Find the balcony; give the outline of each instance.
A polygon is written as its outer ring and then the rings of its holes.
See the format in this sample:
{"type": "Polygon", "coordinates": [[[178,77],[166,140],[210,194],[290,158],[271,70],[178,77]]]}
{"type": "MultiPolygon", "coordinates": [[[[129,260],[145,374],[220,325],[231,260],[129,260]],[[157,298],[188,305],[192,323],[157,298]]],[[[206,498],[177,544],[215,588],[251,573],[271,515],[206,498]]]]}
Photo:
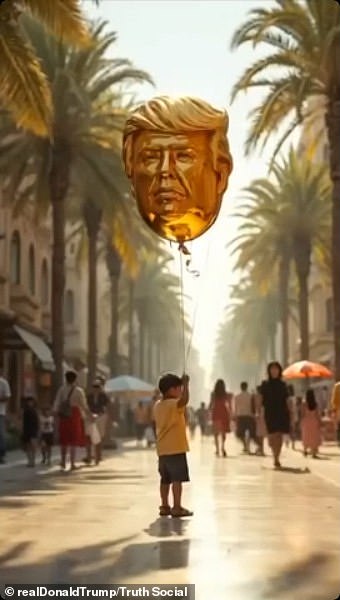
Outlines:
{"type": "Polygon", "coordinates": [[[37,325],[39,326],[40,307],[36,300],[29,294],[26,291],[21,285],[16,285],[12,284],[10,288],[10,308],[16,315],[19,319],[30,324],[37,325]]]}

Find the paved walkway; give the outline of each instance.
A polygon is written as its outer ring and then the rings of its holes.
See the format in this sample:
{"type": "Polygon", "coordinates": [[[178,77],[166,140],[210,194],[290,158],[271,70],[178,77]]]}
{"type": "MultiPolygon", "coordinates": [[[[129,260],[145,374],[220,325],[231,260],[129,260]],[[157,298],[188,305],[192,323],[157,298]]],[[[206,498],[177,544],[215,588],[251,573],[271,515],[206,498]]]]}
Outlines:
{"type": "Polygon", "coordinates": [[[31,470],[19,465],[0,469],[0,584],[17,583],[196,583],[196,597],[200,600],[335,600],[340,592],[339,556],[340,545],[339,450],[334,447],[326,449],[329,456],[319,461],[306,460],[300,453],[286,450],[283,458],[288,470],[281,472],[272,471],[270,458],[241,457],[238,446],[232,442],[229,459],[215,459],[210,440],[196,440],[190,457],[192,482],[187,489],[185,504],[196,512],[191,520],[174,520],[157,518],[158,496],[154,451],[131,448],[108,457],[99,468],[85,468],[72,474],[61,475],[56,468],[31,470]]]}

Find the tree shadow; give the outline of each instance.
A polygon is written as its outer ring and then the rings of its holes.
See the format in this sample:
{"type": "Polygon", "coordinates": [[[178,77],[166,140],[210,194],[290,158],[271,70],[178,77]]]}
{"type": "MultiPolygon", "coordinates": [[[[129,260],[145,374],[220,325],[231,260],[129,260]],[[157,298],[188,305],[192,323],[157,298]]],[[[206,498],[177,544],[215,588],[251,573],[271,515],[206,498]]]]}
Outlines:
{"type": "Polygon", "coordinates": [[[136,543],[121,547],[137,536],[134,535],[112,541],[83,547],[78,547],[48,556],[39,562],[24,561],[30,542],[25,542],[13,546],[2,558],[0,565],[0,586],[11,582],[27,584],[88,584],[113,583],[119,581],[123,581],[132,576],[140,576],[149,572],[184,568],[188,566],[190,541],[186,539],[171,541],[161,540],[155,543],[136,543]],[[12,565],[13,557],[17,559],[17,564],[12,565]]]}
{"type": "MultiPolygon", "coordinates": [[[[327,583],[323,575],[324,570],[333,557],[329,555],[321,553],[315,553],[310,556],[302,559],[285,568],[279,573],[271,577],[267,581],[262,595],[263,599],[270,600],[278,598],[290,591],[299,589],[299,593],[304,594],[304,598],[311,598],[300,588],[307,583],[309,589],[318,584],[322,581],[325,591],[323,598],[327,598],[329,593],[334,593],[331,589],[327,590],[327,583]]],[[[332,588],[334,583],[328,582],[332,588]]]]}
{"type": "MultiPolygon", "coordinates": [[[[142,475],[138,474],[135,470],[128,470],[113,472],[109,470],[97,471],[96,473],[84,466],[83,468],[72,472],[68,471],[64,472],[54,468],[50,470],[46,470],[38,468],[35,470],[18,470],[14,467],[12,472],[0,477],[0,483],[1,487],[0,496],[0,504],[6,496],[16,496],[16,498],[31,496],[39,496],[57,494],[68,489],[73,483],[83,485],[93,483],[94,488],[101,482],[108,482],[115,484],[134,485],[146,478],[142,475]]],[[[11,504],[8,508],[13,507],[13,501],[11,498],[11,504]]]]}

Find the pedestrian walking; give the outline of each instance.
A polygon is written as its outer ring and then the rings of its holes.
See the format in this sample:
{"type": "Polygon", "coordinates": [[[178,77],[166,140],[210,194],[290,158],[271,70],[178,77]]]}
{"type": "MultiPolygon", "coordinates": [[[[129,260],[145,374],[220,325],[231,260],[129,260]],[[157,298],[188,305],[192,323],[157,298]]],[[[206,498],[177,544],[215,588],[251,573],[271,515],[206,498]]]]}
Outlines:
{"type": "Polygon", "coordinates": [[[135,429],[136,433],[137,445],[142,445],[145,435],[145,431],[148,424],[148,411],[143,402],[140,401],[135,409],[134,413],[135,429]]]}
{"type": "Polygon", "coordinates": [[[54,405],[54,414],[58,417],[59,441],[61,453],[61,461],[60,465],[62,470],[66,469],[67,454],[69,450],[71,471],[77,469],[76,460],[76,448],[86,446],[84,423],[85,418],[90,422],[94,421],[88,406],[84,391],[81,387],[77,386],[77,373],[73,371],[67,371],[65,375],[65,384],[58,391],[54,405]]]}
{"type": "Polygon", "coordinates": [[[189,473],[186,454],[189,450],[186,430],[185,409],[189,401],[189,377],[185,375],[181,378],[173,374],[166,374],[159,380],[159,389],[162,395],[161,399],[156,402],[154,409],[154,415],[156,424],[158,463],[158,468],[160,476],[160,488],[161,504],[159,510],[160,516],[184,517],[193,516],[192,512],[182,506],[182,484],[189,481],[189,473]],[[169,500],[170,488],[172,488],[173,500],[173,508],[170,507],[169,500]]]}
{"type": "Polygon", "coordinates": [[[256,434],[256,438],[257,446],[256,455],[261,456],[265,456],[264,447],[264,440],[267,436],[267,432],[265,423],[263,402],[261,394],[261,386],[258,386],[256,391],[255,398],[255,412],[256,434]]]}
{"type": "Polygon", "coordinates": [[[302,408],[302,397],[297,396],[294,401],[292,405],[291,424],[291,433],[292,449],[295,450],[297,441],[301,440],[301,430],[302,408]]]}
{"type": "Polygon", "coordinates": [[[322,442],[321,431],[321,418],[313,389],[307,389],[305,402],[302,406],[302,418],[301,423],[302,439],[304,451],[304,455],[306,456],[310,450],[314,459],[318,458],[318,450],[322,442]]]}
{"type": "Polygon", "coordinates": [[[48,406],[43,408],[40,417],[40,441],[42,457],[42,464],[50,466],[51,464],[52,449],[54,444],[54,434],[55,420],[50,406],[48,406]]]}
{"type": "Polygon", "coordinates": [[[35,467],[36,455],[38,445],[39,431],[39,415],[36,406],[35,399],[31,396],[24,398],[23,403],[22,436],[22,444],[27,457],[27,467],[35,467]]]}
{"type": "Polygon", "coordinates": [[[8,382],[4,375],[2,367],[0,369],[0,465],[5,463],[6,447],[6,419],[7,405],[10,399],[11,395],[10,387],[8,382]]]}
{"type": "Polygon", "coordinates": [[[213,391],[211,395],[210,407],[212,418],[214,436],[215,444],[216,456],[220,456],[227,457],[227,453],[225,447],[227,433],[230,433],[230,419],[232,395],[227,393],[225,383],[222,379],[217,380],[213,391]]]}
{"type": "Polygon", "coordinates": [[[92,460],[92,447],[94,450],[94,456],[95,464],[98,465],[102,459],[102,446],[107,427],[108,417],[109,398],[103,388],[103,383],[101,379],[98,378],[93,381],[92,390],[87,399],[88,406],[93,418],[90,422],[86,422],[85,426],[86,432],[86,456],[84,460],[87,464],[91,464],[92,460]]]}
{"type": "Polygon", "coordinates": [[[281,364],[275,361],[270,363],[267,368],[268,379],[262,382],[261,387],[261,394],[263,402],[265,422],[268,435],[268,440],[272,451],[274,462],[274,467],[277,469],[281,468],[280,457],[284,435],[289,434],[290,428],[290,416],[288,404],[288,399],[289,395],[287,385],[282,380],[282,369],[281,364]]]}
{"type": "Polygon", "coordinates": [[[199,409],[198,409],[196,413],[199,427],[200,429],[201,437],[202,439],[205,435],[206,437],[207,431],[208,417],[209,413],[204,402],[202,402],[199,409]]]}
{"type": "Polygon", "coordinates": [[[256,433],[255,410],[255,399],[253,394],[249,393],[248,388],[248,382],[242,382],[240,386],[241,392],[234,397],[233,408],[233,412],[236,422],[236,435],[243,445],[243,452],[249,454],[250,452],[250,443],[251,439],[256,445],[256,433]]]}

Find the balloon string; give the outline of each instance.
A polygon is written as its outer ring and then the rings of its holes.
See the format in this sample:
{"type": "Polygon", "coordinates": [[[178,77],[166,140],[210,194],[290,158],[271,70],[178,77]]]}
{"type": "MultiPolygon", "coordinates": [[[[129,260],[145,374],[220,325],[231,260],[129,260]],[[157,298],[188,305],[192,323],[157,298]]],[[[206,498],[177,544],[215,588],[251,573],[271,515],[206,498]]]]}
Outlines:
{"type": "Polygon", "coordinates": [[[183,372],[186,373],[186,355],[185,332],[185,322],[184,299],[184,281],[183,258],[183,253],[181,247],[179,248],[180,252],[180,307],[181,315],[182,337],[182,341],[183,363],[183,372]]]}
{"type": "MultiPolygon", "coordinates": [[[[212,244],[212,238],[211,236],[208,246],[205,258],[205,261],[203,269],[203,276],[201,280],[200,293],[196,295],[195,303],[192,322],[190,336],[186,352],[186,356],[185,361],[187,365],[188,363],[190,354],[192,346],[194,331],[195,331],[196,321],[198,310],[204,287],[202,286],[205,282],[208,270],[207,268],[212,244]]],[[[202,273],[202,271],[199,272],[202,273]]]]}

